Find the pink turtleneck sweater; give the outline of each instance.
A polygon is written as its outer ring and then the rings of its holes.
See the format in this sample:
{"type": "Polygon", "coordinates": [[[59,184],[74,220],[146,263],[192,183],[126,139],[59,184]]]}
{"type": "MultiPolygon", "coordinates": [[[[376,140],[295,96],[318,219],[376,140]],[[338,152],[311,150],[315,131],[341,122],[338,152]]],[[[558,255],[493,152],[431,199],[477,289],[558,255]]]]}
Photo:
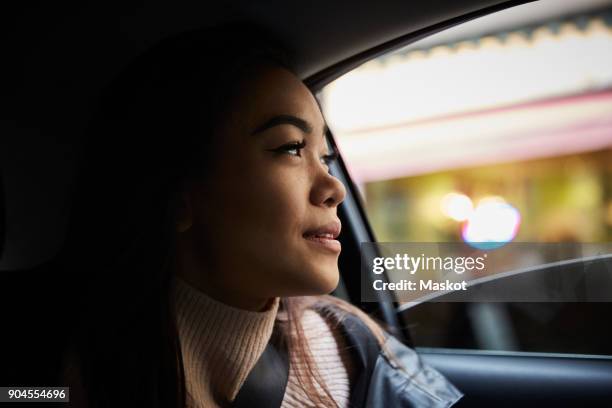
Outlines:
{"type": "MultiPolygon", "coordinates": [[[[279,298],[275,298],[270,308],[262,312],[253,312],[235,308],[216,301],[178,277],[174,293],[176,304],[177,324],[183,356],[187,394],[187,406],[192,407],[217,407],[216,399],[233,400],[266,346],[271,336],[279,305],[279,298]]],[[[332,331],[324,319],[317,313],[306,309],[302,321],[305,336],[321,376],[339,407],[348,407],[350,388],[348,372],[350,356],[338,332],[332,331]]],[[[305,363],[299,360],[291,364],[286,392],[281,406],[285,408],[314,406],[299,386],[296,373],[306,369],[305,363]]]]}

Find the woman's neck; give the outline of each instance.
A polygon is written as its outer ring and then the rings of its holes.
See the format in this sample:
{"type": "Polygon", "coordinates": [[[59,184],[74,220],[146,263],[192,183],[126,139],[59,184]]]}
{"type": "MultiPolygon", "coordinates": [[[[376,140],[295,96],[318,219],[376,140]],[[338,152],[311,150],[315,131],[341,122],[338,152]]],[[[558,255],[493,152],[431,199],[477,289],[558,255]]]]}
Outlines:
{"type": "Polygon", "coordinates": [[[205,282],[205,275],[201,275],[194,277],[177,272],[177,276],[206,295],[215,300],[238,309],[259,312],[268,311],[274,302],[275,298],[259,298],[246,296],[243,294],[232,291],[214,284],[213,282],[205,282]]]}
{"type": "Polygon", "coordinates": [[[189,284],[211,298],[232,307],[245,310],[259,312],[267,311],[275,301],[275,298],[256,296],[256,294],[248,293],[229,287],[222,282],[214,279],[206,273],[207,268],[201,265],[198,259],[194,257],[191,251],[179,251],[175,266],[176,276],[182,279],[189,284]]]}

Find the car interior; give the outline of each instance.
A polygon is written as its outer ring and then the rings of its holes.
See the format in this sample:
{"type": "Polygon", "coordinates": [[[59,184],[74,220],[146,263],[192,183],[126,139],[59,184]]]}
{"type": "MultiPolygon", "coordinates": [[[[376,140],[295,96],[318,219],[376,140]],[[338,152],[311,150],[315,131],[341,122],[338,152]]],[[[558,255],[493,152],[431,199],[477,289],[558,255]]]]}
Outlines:
{"type": "MultiPolygon", "coordinates": [[[[232,0],[225,2],[152,2],[117,6],[103,2],[74,5],[50,3],[22,4],[12,13],[11,24],[3,37],[4,67],[10,71],[3,76],[3,116],[0,141],[0,301],[3,326],[1,385],[53,385],[63,343],[71,323],[62,317],[71,306],[64,300],[71,283],[62,281],[54,261],[64,242],[71,204],[71,194],[76,168],[76,149],[98,93],[133,57],[167,35],[243,17],[266,26],[285,40],[294,52],[299,75],[317,96],[328,84],[366,62],[472,20],[530,2],[521,0],[503,1],[498,0],[372,1],[321,1],[297,2],[232,0]]],[[[429,347],[417,348],[425,361],[439,370],[466,395],[458,405],[469,407],[511,406],[612,406],[612,355],[487,351],[458,348],[429,347]]],[[[377,241],[357,185],[342,156],[331,170],[347,188],[347,197],[338,212],[344,228],[340,238],[343,248],[339,262],[342,282],[333,294],[349,301],[378,318],[392,334],[409,346],[417,346],[411,333],[411,316],[435,316],[439,303],[425,303],[417,307],[406,307],[387,292],[377,292],[377,302],[362,301],[361,243],[377,241]]],[[[612,303],[575,305],[586,314],[598,314],[605,323],[612,303]]],[[[600,258],[593,266],[606,278],[612,270],[612,258],[600,258]]],[[[581,3],[557,0],[559,15],[581,3]]],[[[602,342],[610,343],[610,329],[602,329],[602,342]]],[[[329,143],[335,145],[333,126],[329,135],[329,143]]]]}

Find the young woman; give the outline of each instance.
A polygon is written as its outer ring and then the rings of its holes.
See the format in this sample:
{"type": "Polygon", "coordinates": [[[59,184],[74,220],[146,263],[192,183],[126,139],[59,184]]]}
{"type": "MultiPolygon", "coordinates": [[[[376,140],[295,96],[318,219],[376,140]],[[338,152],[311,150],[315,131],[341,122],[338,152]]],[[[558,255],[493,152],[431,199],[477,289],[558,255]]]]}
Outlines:
{"type": "Polygon", "coordinates": [[[234,24],[183,34],[163,41],[138,58],[106,89],[84,145],[68,241],[63,258],[69,280],[76,287],[74,329],[66,350],[62,377],[71,388],[71,401],[79,406],[231,406],[272,340],[288,353],[290,364],[280,406],[349,406],[361,369],[340,329],[338,314],[322,312],[329,306],[361,320],[381,345],[386,340],[384,331],[357,308],[326,295],[338,285],[340,244],[336,239],[342,229],[336,212],[346,193],[342,184],[328,172],[335,155],[326,144],[326,125],[315,97],[293,72],[283,47],[261,30],[245,24],[234,24]]]}

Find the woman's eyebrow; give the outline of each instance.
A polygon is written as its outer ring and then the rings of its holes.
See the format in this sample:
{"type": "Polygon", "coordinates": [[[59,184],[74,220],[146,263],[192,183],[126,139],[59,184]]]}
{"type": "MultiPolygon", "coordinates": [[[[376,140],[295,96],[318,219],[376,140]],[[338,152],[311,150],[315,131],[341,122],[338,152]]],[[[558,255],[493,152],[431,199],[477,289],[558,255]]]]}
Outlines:
{"type": "MultiPolygon", "coordinates": [[[[308,134],[312,133],[313,129],[312,125],[304,119],[291,115],[285,114],[277,115],[273,117],[255,129],[251,134],[254,135],[262,132],[275,126],[286,124],[292,125],[298,128],[303,132],[308,134]]],[[[323,135],[325,136],[328,132],[328,127],[326,123],[324,126],[323,135]]]]}

